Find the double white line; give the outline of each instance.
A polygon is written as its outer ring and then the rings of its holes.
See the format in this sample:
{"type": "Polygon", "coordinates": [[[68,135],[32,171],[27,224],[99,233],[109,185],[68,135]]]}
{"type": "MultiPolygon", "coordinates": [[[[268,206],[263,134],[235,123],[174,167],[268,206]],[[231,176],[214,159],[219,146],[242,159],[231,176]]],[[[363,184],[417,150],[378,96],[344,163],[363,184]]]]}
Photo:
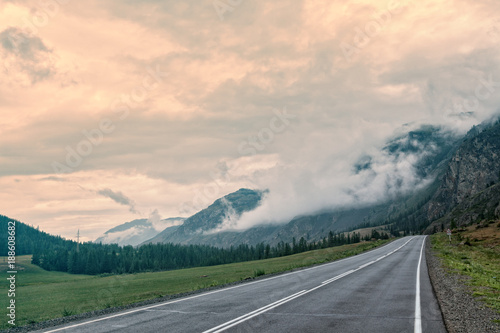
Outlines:
{"type": "MultiPolygon", "coordinates": [[[[322,283],[321,285],[323,286],[324,285],[335,281],[341,278],[351,274],[354,272],[355,272],[355,270],[351,270],[344,273],[330,279],[323,282],[322,283]]],[[[358,268],[359,269],[363,267],[358,268]]]]}
{"type": "Polygon", "coordinates": [[[380,260],[394,253],[409,243],[413,238],[412,238],[402,245],[401,246],[377,259],[362,265],[355,269],[345,272],[330,279],[324,281],[319,285],[311,289],[307,290],[303,290],[287,297],[265,306],[246,314],[232,320],[224,323],[211,329],[205,331],[202,333],[217,333],[222,332],[230,328],[277,307],[299,297],[309,293],[323,287],[328,284],[340,279],[366,267],[371,265],[380,260]]]}
{"type": "Polygon", "coordinates": [[[290,301],[296,298],[301,296],[307,292],[306,290],[302,290],[302,291],[265,306],[249,313],[234,319],[204,332],[202,333],[214,333],[221,332],[227,329],[237,325],[243,322],[261,314],[274,308],[290,301]]]}

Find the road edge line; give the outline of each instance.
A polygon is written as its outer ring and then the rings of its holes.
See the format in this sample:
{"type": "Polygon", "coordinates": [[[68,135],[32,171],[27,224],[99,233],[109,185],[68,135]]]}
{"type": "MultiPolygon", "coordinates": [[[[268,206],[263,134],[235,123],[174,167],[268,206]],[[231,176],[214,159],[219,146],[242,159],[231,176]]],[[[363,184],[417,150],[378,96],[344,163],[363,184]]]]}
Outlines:
{"type": "Polygon", "coordinates": [[[421,248],[420,252],[419,263],[418,261],[416,280],[416,287],[415,308],[415,316],[414,329],[414,333],[422,333],[421,314],[421,310],[420,289],[420,278],[421,264],[424,245],[427,237],[424,237],[421,248]]]}

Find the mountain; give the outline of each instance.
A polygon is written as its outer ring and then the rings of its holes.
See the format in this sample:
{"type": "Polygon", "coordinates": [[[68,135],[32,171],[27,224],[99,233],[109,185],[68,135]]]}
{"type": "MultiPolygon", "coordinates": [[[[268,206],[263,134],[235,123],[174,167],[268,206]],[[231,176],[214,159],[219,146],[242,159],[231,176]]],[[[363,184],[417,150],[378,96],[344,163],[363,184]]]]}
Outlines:
{"type": "Polygon", "coordinates": [[[430,234],[442,229],[449,228],[454,224],[459,227],[468,225],[474,223],[480,222],[484,220],[491,221],[500,218],[500,182],[489,187],[484,190],[479,192],[468,199],[463,201],[455,207],[448,213],[440,219],[436,220],[426,228],[425,233],[430,234]]]}
{"type": "MultiPolygon", "coordinates": [[[[408,232],[432,232],[435,227],[450,226],[452,219],[458,226],[484,219],[494,219],[500,217],[500,198],[499,194],[500,172],[500,121],[488,122],[473,127],[465,136],[461,138],[431,126],[426,126],[396,138],[387,144],[383,150],[394,156],[410,153],[420,157],[414,165],[416,172],[422,179],[434,179],[429,185],[408,195],[398,195],[385,202],[363,208],[357,208],[296,218],[275,232],[275,237],[287,239],[310,236],[314,239],[319,236],[319,226],[323,230],[344,231],[361,225],[391,225],[390,229],[408,232]]],[[[355,172],[371,168],[371,158],[364,157],[355,167],[355,172]]]]}
{"type": "Polygon", "coordinates": [[[141,219],[137,219],[117,226],[107,231],[95,241],[96,243],[111,244],[115,243],[121,246],[130,245],[135,246],[140,244],[147,240],[152,238],[159,234],[160,232],[168,230],[172,231],[175,230],[184,222],[185,218],[177,217],[175,218],[171,218],[160,220],[159,218],[141,219]]]}
{"type": "MultiPolygon", "coordinates": [[[[360,225],[377,225],[393,223],[400,220],[404,222],[399,225],[402,231],[416,230],[419,226],[414,219],[409,221],[404,218],[421,211],[422,207],[429,202],[441,184],[441,180],[447,169],[450,159],[460,146],[462,138],[435,126],[423,126],[417,129],[409,131],[390,140],[381,151],[395,163],[409,157],[416,161],[414,165],[417,180],[431,180],[428,186],[410,194],[405,194],[396,188],[394,196],[387,201],[361,207],[332,210],[305,216],[298,216],[284,225],[260,225],[244,231],[216,231],[224,223],[231,223],[231,219],[235,219],[244,211],[252,210],[257,207],[263,193],[242,189],[216,201],[208,208],[187,219],[183,225],[174,231],[166,230],[145,243],[159,243],[204,244],[221,247],[228,247],[243,244],[255,245],[262,242],[273,246],[282,241],[290,243],[303,237],[308,241],[318,240],[326,236],[329,231],[338,232],[352,229],[360,225]]],[[[354,173],[366,172],[375,173],[372,168],[376,160],[371,156],[363,156],[353,169],[354,173]]],[[[403,181],[395,182],[396,186],[403,181]]]]}
{"type": "Polygon", "coordinates": [[[244,212],[255,209],[266,192],[247,189],[239,189],[238,191],[229,194],[217,200],[211,205],[205,209],[186,219],[183,224],[175,230],[167,229],[145,243],[163,243],[198,244],[208,244],[209,242],[204,241],[205,237],[210,238],[210,234],[215,232],[223,224],[229,224],[240,216],[244,212]]]}
{"type": "Polygon", "coordinates": [[[457,150],[448,164],[447,169],[440,186],[427,206],[427,219],[432,221],[448,212],[454,207],[463,202],[492,185],[499,182],[500,178],[500,123],[498,123],[478,133],[476,128],[473,128],[457,150]]]}

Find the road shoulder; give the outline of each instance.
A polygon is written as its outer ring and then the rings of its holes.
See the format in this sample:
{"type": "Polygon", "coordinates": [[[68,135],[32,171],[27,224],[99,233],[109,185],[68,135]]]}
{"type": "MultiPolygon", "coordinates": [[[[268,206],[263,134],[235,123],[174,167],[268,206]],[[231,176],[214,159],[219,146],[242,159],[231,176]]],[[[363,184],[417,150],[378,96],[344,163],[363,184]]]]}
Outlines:
{"type": "Polygon", "coordinates": [[[493,322],[494,319],[500,320],[500,316],[494,311],[473,297],[470,287],[466,285],[467,277],[451,272],[443,267],[440,258],[435,255],[430,242],[426,242],[426,255],[429,274],[433,288],[439,303],[447,330],[451,333],[471,333],[500,332],[500,325],[493,322]]]}

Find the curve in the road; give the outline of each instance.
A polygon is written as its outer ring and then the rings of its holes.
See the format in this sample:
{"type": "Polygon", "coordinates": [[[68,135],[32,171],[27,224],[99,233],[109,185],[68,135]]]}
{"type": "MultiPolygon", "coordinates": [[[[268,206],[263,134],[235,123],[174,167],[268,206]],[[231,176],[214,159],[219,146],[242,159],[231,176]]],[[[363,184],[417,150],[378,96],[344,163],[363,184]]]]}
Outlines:
{"type": "Polygon", "coordinates": [[[169,332],[198,332],[211,333],[227,331],[292,332],[315,332],[320,331],[343,332],[410,332],[421,333],[424,326],[425,331],[446,332],[427,273],[423,248],[426,237],[417,236],[397,240],[382,247],[359,255],[334,262],[193,296],[130,310],[42,332],[48,333],[64,331],[69,332],[158,332],[167,327],[169,332]]]}

